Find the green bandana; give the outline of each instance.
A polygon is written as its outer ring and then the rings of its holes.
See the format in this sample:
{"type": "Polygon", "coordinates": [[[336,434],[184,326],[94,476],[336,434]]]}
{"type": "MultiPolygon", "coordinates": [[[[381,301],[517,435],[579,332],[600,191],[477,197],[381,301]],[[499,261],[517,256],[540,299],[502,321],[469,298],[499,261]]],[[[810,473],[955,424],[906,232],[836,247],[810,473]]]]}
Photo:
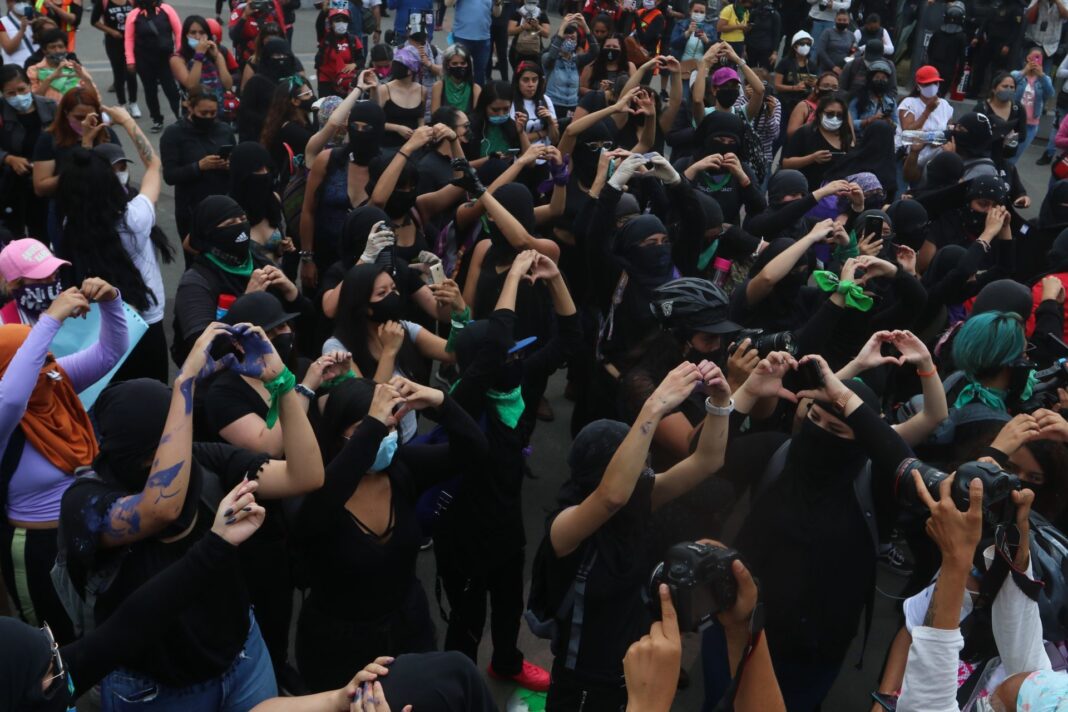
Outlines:
{"type": "Polygon", "coordinates": [[[833,256],[837,261],[842,262],[851,257],[856,257],[860,254],[858,245],[858,241],[854,230],[850,230],[849,235],[850,243],[846,246],[837,246],[833,252],[833,256]]]}
{"type": "Polygon", "coordinates": [[[512,429],[516,427],[525,408],[525,404],[522,397],[521,388],[517,387],[505,393],[493,390],[486,390],[486,397],[490,400],[498,418],[503,424],[512,429]]]}
{"type": "Polygon", "coordinates": [[[471,109],[472,84],[465,82],[458,84],[450,79],[446,79],[443,83],[443,89],[445,96],[445,103],[463,112],[467,112],[471,109]]]}
{"type": "Polygon", "coordinates": [[[697,264],[699,270],[705,270],[714,257],[718,247],[718,238],[712,241],[710,246],[700,253],[697,264]]]}
{"type": "Polygon", "coordinates": [[[269,382],[265,382],[264,385],[270,395],[270,402],[268,411],[265,420],[268,429],[272,429],[279,417],[280,400],[283,395],[294,389],[296,382],[295,375],[285,366],[280,374],[269,382]]]}
{"type": "MultiPolygon", "coordinates": [[[[952,406],[957,409],[977,400],[992,409],[1003,412],[1008,410],[1005,401],[1006,392],[1002,390],[985,386],[968,376],[968,382],[961,391],[952,406]]],[[[1037,380],[1034,369],[1029,372],[1027,382],[1020,396],[1020,401],[1028,401],[1031,397],[1037,380]]]]}
{"type": "Polygon", "coordinates": [[[323,382],[320,387],[325,390],[330,390],[348,380],[356,378],[355,374],[350,368],[350,370],[333,378],[323,382]]]}
{"type": "Polygon", "coordinates": [[[837,292],[843,295],[846,306],[862,312],[867,312],[873,307],[874,301],[872,297],[864,293],[862,286],[850,280],[840,280],[838,276],[831,271],[823,270],[815,270],[813,274],[816,284],[823,292],[837,292]]]}
{"type": "Polygon", "coordinates": [[[242,265],[236,267],[226,264],[210,253],[203,253],[206,259],[220,269],[228,273],[240,276],[248,277],[252,274],[254,267],[251,250],[245,261],[242,265]]]}
{"type": "Polygon", "coordinates": [[[451,325],[445,349],[448,354],[454,352],[454,343],[456,339],[471,319],[471,311],[469,306],[466,306],[463,312],[453,312],[450,319],[451,325]]]}
{"type": "Polygon", "coordinates": [[[727,173],[717,180],[710,175],[703,171],[700,173],[701,181],[707,190],[704,192],[713,193],[720,191],[727,185],[731,178],[731,174],[727,173]]]}

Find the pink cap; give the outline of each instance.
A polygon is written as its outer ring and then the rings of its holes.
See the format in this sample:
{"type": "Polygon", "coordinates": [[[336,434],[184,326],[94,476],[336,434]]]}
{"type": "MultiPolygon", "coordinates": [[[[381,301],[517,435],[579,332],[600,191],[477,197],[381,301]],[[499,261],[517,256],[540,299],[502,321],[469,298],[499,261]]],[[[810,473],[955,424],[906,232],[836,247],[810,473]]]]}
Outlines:
{"type": "Polygon", "coordinates": [[[738,73],[733,69],[729,67],[721,67],[714,72],[711,79],[712,85],[717,87],[728,82],[733,81],[741,82],[738,73]]]}
{"type": "Polygon", "coordinates": [[[721,257],[717,257],[713,259],[713,271],[727,271],[731,269],[732,263],[731,261],[721,257]]]}
{"type": "Polygon", "coordinates": [[[51,276],[62,266],[70,266],[69,262],[56,258],[45,245],[33,238],[24,238],[10,242],[0,253],[0,275],[9,282],[19,278],[41,279],[51,276]]]}

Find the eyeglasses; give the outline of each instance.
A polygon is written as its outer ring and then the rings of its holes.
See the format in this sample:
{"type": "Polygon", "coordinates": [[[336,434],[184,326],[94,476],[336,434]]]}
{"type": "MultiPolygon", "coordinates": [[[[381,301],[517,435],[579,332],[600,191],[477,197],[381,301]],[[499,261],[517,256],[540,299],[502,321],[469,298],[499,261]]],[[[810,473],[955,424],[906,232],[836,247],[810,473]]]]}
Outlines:
{"type": "Polygon", "coordinates": [[[844,113],[835,111],[825,111],[823,115],[829,118],[837,118],[841,119],[844,118],[844,113]]]}
{"type": "Polygon", "coordinates": [[[588,141],[584,143],[585,147],[590,150],[598,150],[604,148],[611,148],[614,143],[610,140],[605,140],[601,141],[588,141]]]}
{"type": "Polygon", "coordinates": [[[62,658],[59,651],[59,647],[48,624],[46,623],[42,626],[42,630],[45,634],[49,645],[52,662],[52,667],[54,674],[45,680],[46,689],[50,688],[55,680],[66,676],[67,672],[62,658]]]}

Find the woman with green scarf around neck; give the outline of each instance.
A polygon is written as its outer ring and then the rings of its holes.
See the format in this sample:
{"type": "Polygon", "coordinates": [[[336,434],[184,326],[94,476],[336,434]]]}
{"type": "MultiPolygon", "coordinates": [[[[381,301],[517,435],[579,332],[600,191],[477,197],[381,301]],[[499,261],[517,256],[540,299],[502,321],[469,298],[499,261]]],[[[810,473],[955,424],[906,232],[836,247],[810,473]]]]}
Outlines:
{"type": "Polygon", "coordinates": [[[451,106],[467,114],[471,113],[478,101],[482,87],[473,81],[471,55],[463,45],[453,44],[444,51],[442,63],[445,73],[442,79],[433,85],[431,100],[431,114],[443,106],[451,106]]]}
{"type": "Polygon", "coordinates": [[[187,240],[189,248],[198,254],[180,281],[175,295],[174,338],[172,357],[180,364],[197,338],[209,324],[222,319],[233,302],[241,295],[261,291],[272,292],[282,303],[285,311],[304,314],[311,312],[311,304],[281,270],[258,257],[251,251],[250,226],[244,211],[237,202],[228,196],[216,195],[203,199],[194,210],[191,230],[187,240]]]}
{"type": "Polygon", "coordinates": [[[952,349],[954,362],[963,377],[957,384],[947,384],[949,401],[956,410],[974,403],[983,405],[992,410],[1007,414],[1016,397],[1022,402],[1031,396],[1035,377],[1032,369],[1021,392],[1010,392],[1013,378],[1013,363],[1023,359],[1026,343],[1022,319],[1015,313],[992,311],[972,316],[964,323],[954,338],[952,349]]]}

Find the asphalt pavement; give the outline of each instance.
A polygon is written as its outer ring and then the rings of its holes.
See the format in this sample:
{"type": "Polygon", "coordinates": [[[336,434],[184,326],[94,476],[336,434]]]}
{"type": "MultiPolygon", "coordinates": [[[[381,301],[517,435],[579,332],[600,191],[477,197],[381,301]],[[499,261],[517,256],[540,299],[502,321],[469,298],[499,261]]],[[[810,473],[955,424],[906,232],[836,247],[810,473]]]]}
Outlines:
{"type": "MultiPolygon", "coordinates": [[[[560,373],[550,383],[547,396],[555,412],[555,421],[539,424],[533,440],[532,468],[536,478],[524,482],[524,521],[528,541],[527,582],[529,586],[530,560],[543,534],[545,516],[553,506],[557,489],[567,475],[566,455],[570,445],[569,422],[572,405],[563,397],[564,382],[560,373]]],[[[869,710],[884,653],[896,631],[899,602],[892,599],[904,584],[904,579],[881,572],[872,629],[865,652],[863,669],[857,670],[854,665],[861,655],[859,634],[824,708],[828,710],[869,710]]],[[[112,84],[110,70],[103,48],[103,35],[88,24],[88,13],[78,37],[78,54],[102,90],[112,84]]],[[[673,710],[697,710],[701,707],[703,689],[696,636],[688,636],[684,644],[684,666],[690,672],[691,685],[677,696],[673,710]]],[[[1040,150],[1033,146],[1020,162],[1019,169],[1033,199],[1032,208],[1020,212],[1026,217],[1035,216],[1045,191],[1050,169],[1034,165],[1040,150]]],[[[317,12],[308,3],[298,13],[293,41],[296,54],[310,73],[315,50],[314,20],[317,12]]],[[[431,607],[437,620],[439,645],[443,639],[444,628],[433,602],[434,582],[434,558],[432,552],[424,552],[418,559],[418,572],[431,599],[431,607]]],[[[552,663],[546,642],[533,637],[524,624],[519,644],[529,660],[546,667],[552,663]]],[[[173,210],[173,189],[165,185],[158,206],[157,222],[173,240],[177,239],[173,210]]],[[[162,267],[168,300],[166,322],[169,340],[172,321],[172,300],[182,269],[180,262],[162,267]]],[[[182,18],[190,14],[214,16],[214,3],[208,0],[170,2],[182,18]]],[[[491,680],[490,685],[502,709],[514,688],[491,680]]],[[[141,87],[139,100],[144,116],[138,123],[157,147],[159,135],[147,133],[150,123],[141,87]]],[[[479,666],[484,669],[490,658],[489,633],[487,628],[480,651],[479,666]]],[[[135,159],[136,155],[127,137],[121,136],[127,155],[135,159]]],[[[138,180],[142,171],[136,160],[131,164],[132,180],[138,180]]],[[[1035,146],[1044,146],[1048,116],[1035,146]]],[[[435,44],[443,50],[446,39],[443,31],[435,37],[435,44]]],[[[104,93],[103,100],[107,105],[115,100],[114,94],[104,93]]],[[[168,124],[174,120],[160,96],[168,124]]],[[[383,29],[391,26],[392,20],[383,19],[383,29]]],[[[554,26],[559,22],[559,15],[551,13],[554,26]]],[[[957,105],[958,115],[965,109],[957,105]]]]}

